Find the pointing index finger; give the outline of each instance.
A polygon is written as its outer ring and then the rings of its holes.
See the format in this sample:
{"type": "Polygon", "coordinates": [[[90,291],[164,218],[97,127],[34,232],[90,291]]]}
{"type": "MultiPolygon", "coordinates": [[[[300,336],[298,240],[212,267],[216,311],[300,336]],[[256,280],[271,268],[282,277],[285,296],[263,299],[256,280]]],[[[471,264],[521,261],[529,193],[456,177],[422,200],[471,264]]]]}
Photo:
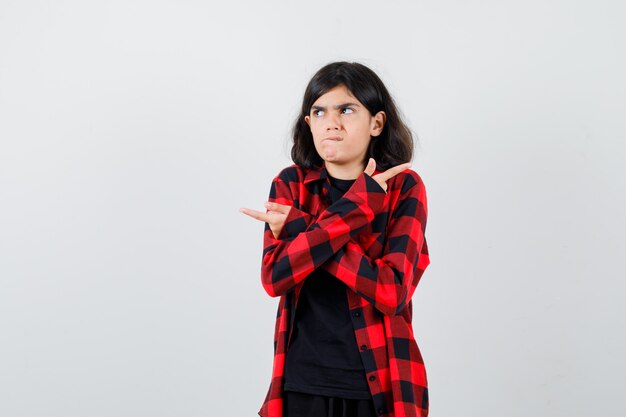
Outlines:
{"type": "Polygon", "coordinates": [[[407,162],[390,168],[379,175],[382,175],[385,180],[385,181],[397,174],[403,171],[411,166],[411,162],[407,162]]]}
{"type": "Polygon", "coordinates": [[[239,211],[253,218],[264,222],[268,222],[269,221],[269,217],[267,213],[265,213],[258,211],[246,208],[240,208],[239,211]]]}

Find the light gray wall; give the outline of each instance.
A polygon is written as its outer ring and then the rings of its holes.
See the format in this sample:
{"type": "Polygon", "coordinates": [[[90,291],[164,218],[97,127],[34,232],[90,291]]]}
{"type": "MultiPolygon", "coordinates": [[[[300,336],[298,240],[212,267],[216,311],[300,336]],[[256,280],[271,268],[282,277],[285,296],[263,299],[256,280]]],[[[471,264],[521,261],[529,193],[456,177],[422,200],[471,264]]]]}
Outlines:
{"type": "Polygon", "coordinates": [[[240,213],[238,207],[263,208],[272,179],[289,161],[289,130],[309,78],[322,65],[339,59],[369,64],[385,82],[419,140],[413,167],[426,182],[429,206],[427,237],[432,260],[414,296],[414,328],[430,379],[431,417],[623,416],[622,389],[626,386],[624,300],[626,108],[624,3],[619,1],[567,1],[307,2],[101,1],[1,1],[0,6],[0,415],[10,417],[186,416],[255,416],[270,382],[276,300],[265,295],[259,280],[263,224],[240,213]]]}

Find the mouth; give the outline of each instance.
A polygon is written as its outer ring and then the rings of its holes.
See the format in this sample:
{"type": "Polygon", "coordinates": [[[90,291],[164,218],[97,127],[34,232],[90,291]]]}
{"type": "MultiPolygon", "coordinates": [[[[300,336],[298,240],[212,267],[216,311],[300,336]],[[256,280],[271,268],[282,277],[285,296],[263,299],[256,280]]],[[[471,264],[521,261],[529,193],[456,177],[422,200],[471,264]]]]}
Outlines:
{"type": "Polygon", "coordinates": [[[333,136],[322,139],[322,142],[327,140],[332,141],[341,141],[342,139],[341,137],[337,136],[333,136]]]}

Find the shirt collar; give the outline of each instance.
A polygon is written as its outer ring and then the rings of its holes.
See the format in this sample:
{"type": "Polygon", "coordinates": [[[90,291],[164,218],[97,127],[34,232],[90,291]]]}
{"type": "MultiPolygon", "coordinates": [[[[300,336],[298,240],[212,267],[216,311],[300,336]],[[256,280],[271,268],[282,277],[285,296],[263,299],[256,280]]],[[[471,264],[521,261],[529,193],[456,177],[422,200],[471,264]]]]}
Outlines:
{"type": "Polygon", "coordinates": [[[327,177],[327,171],[325,165],[325,161],[323,161],[322,165],[318,167],[314,167],[307,171],[303,182],[305,184],[312,181],[321,180],[325,180],[327,177]]]}
{"type": "MultiPolygon", "coordinates": [[[[321,166],[312,168],[308,170],[303,181],[305,185],[306,184],[312,181],[320,180],[324,180],[328,177],[328,173],[325,165],[325,161],[323,161],[321,166]]],[[[370,175],[375,175],[381,172],[377,169],[370,175]]]]}

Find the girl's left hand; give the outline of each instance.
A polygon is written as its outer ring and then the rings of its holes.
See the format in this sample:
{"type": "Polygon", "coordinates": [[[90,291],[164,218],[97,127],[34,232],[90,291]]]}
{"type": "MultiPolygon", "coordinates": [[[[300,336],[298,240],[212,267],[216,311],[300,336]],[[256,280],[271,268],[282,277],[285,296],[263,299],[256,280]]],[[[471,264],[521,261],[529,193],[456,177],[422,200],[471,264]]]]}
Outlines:
{"type": "Polygon", "coordinates": [[[286,218],[292,206],[271,202],[266,202],[265,205],[269,211],[266,213],[246,208],[240,208],[239,211],[255,219],[268,223],[274,235],[274,238],[278,238],[283,227],[286,218]]]}

